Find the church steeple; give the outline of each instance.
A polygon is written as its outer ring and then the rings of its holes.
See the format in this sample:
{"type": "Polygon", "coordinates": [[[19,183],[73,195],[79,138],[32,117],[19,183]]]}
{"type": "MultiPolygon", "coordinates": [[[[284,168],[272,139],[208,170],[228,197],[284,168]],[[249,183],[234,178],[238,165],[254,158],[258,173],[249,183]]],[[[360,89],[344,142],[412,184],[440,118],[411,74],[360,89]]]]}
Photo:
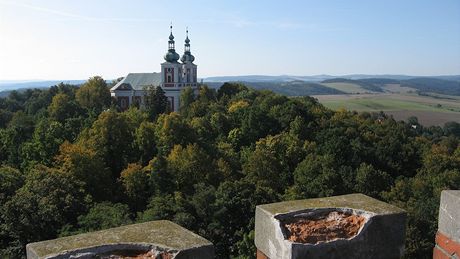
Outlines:
{"type": "Polygon", "coordinates": [[[172,31],[172,23],[170,26],[170,34],[168,44],[168,52],[165,54],[164,59],[168,62],[177,62],[179,59],[179,53],[178,55],[175,51],[175,44],[174,37],[172,31]]]}
{"type": "Polygon", "coordinates": [[[188,27],[186,30],[186,37],[184,47],[184,53],[181,59],[182,62],[185,63],[193,63],[194,59],[195,59],[193,55],[191,54],[190,47],[190,41],[188,35],[188,27]]]}
{"type": "Polygon", "coordinates": [[[172,31],[172,25],[170,25],[170,34],[168,44],[169,42],[168,50],[175,50],[175,44],[174,37],[172,31]]]}

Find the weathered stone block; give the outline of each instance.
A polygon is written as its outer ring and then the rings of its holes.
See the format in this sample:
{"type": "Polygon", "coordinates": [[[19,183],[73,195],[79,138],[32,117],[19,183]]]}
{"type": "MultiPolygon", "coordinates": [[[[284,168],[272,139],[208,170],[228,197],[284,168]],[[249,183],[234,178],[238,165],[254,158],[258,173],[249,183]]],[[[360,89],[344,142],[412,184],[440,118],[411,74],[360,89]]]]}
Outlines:
{"type": "Polygon", "coordinates": [[[399,258],[403,255],[404,247],[406,213],[402,210],[396,207],[361,194],[351,194],[347,195],[322,198],[291,201],[261,205],[257,206],[256,211],[255,234],[255,243],[258,250],[267,257],[273,259],[316,258],[399,258]],[[313,239],[312,243],[292,241],[288,240],[293,235],[292,231],[304,231],[304,229],[296,230],[286,228],[286,222],[307,222],[313,222],[311,226],[315,234],[320,233],[328,233],[329,229],[342,233],[340,228],[353,229],[353,224],[357,225],[359,231],[347,233],[352,236],[325,239],[323,235],[313,239]],[[326,224],[323,230],[314,225],[317,219],[322,222],[337,221],[341,214],[343,218],[350,218],[341,225],[330,226],[326,224]]]}
{"type": "Polygon", "coordinates": [[[455,242],[460,243],[460,190],[446,190],[441,192],[441,197],[438,222],[438,231],[442,232],[446,236],[450,238],[455,242]]]}
{"type": "Polygon", "coordinates": [[[444,190],[441,194],[438,222],[438,231],[436,235],[436,245],[433,250],[433,258],[439,259],[444,258],[460,258],[460,190],[444,190]]]}
{"type": "Polygon", "coordinates": [[[130,225],[99,231],[28,244],[26,248],[28,259],[34,259],[88,258],[97,258],[114,255],[133,255],[146,254],[163,258],[187,259],[198,258],[214,258],[214,248],[211,242],[170,221],[162,220],[130,225]]]}

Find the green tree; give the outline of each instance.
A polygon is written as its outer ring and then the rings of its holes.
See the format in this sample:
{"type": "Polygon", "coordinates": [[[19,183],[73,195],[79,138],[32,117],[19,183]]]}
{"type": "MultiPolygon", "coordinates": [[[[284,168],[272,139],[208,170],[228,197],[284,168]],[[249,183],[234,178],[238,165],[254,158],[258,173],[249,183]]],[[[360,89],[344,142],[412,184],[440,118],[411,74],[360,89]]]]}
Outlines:
{"type": "Polygon", "coordinates": [[[18,189],[24,184],[24,175],[18,170],[14,168],[6,166],[1,166],[0,169],[0,206],[4,204],[9,198],[13,196],[18,189]]]}
{"type": "Polygon", "coordinates": [[[167,158],[168,165],[168,169],[174,174],[178,189],[184,193],[191,193],[193,189],[193,185],[202,182],[213,185],[217,185],[220,181],[219,177],[216,173],[215,167],[213,162],[209,155],[201,148],[196,144],[186,145],[185,148],[179,145],[174,146],[167,158]]]}
{"type": "Polygon", "coordinates": [[[60,172],[70,175],[83,183],[86,191],[93,196],[94,200],[99,201],[114,199],[114,181],[109,170],[105,166],[100,156],[98,156],[97,152],[78,144],[72,144],[68,142],[64,142],[60,147],[59,152],[55,159],[55,164],[60,172]]]}
{"type": "Polygon", "coordinates": [[[305,150],[303,147],[303,143],[295,137],[284,133],[274,136],[268,136],[256,142],[256,148],[249,156],[247,161],[243,165],[243,171],[246,175],[246,179],[256,182],[260,185],[268,187],[280,193],[282,193],[285,188],[293,184],[293,172],[298,164],[305,156],[305,150]]]}
{"type": "Polygon", "coordinates": [[[173,193],[176,189],[176,183],[175,176],[168,169],[167,160],[162,156],[157,156],[150,161],[148,166],[143,169],[146,170],[150,173],[150,179],[152,188],[156,195],[164,195],[173,193]]]}
{"type": "Polygon", "coordinates": [[[14,113],[13,117],[6,129],[0,129],[0,159],[3,163],[8,164],[15,167],[20,167],[24,161],[24,159],[21,155],[21,149],[24,142],[28,141],[31,137],[34,131],[34,121],[32,117],[20,111],[14,113]]]}
{"type": "Polygon", "coordinates": [[[230,97],[231,97],[240,92],[248,89],[247,87],[242,84],[238,83],[230,83],[226,82],[218,89],[217,93],[217,97],[219,100],[225,96],[230,97]]]}
{"type": "Polygon", "coordinates": [[[146,210],[142,213],[138,215],[138,221],[145,222],[145,221],[165,219],[172,220],[174,216],[177,211],[176,203],[175,202],[174,195],[168,194],[169,195],[156,196],[152,197],[148,205],[146,210]]]}
{"type": "Polygon", "coordinates": [[[132,223],[131,216],[129,208],[126,204],[105,202],[101,202],[93,205],[89,210],[87,214],[78,217],[78,221],[79,231],[88,232],[100,230],[125,225],[132,223]]]}
{"type": "Polygon", "coordinates": [[[185,119],[180,114],[173,112],[173,113],[160,115],[156,122],[155,131],[159,152],[164,155],[167,155],[174,145],[179,145],[186,146],[187,144],[194,143],[196,138],[194,133],[192,129],[185,119]]]}
{"type": "Polygon", "coordinates": [[[185,111],[190,108],[188,107],[194,102],[195,98],[194,90],[190,87],[185,87],[181,92],[180,101],[181,99],[181,104],[180,111],[183,112],[187,112],[185,111]]]}
{"type": "Polygon", "coordinates": [[[383,191],[388,191],[392,184],[392,180],[390,176],[385,172],[376,169],[371,165],[364,163],[362,163],[358,169],[357,167],[356,174],[356,184],[355,188],[356,191],[376,198],[380,198],[380,193],[383,191]]]}
{"type": "Polygon", "coordinates": [[[140,163],[145,166],[153,157],[157,152],[155,140],[155,124],[151,122],[145,121],[140,124],[140,126],[135,130],[134,139],[134,144],[139,151],[140,159],[140,163]]]}
{"type": "Polygon", "coordinates": [[[79,104],[83,107],[87,109],[93,109],[98,112],[100,112],[105,108],[109,107],[111,102],[111,97],[109,89],[104,79],[98,76],[92,77],[76,91],[76,99],[79,104]]]}
{"type": "MultiPolygon", "coordinates": [[[[274,202],[277,201],[276,193],[269,188],[259,186],[255,183],[244,180],[238,181],[225,181],[217,189],[216,194],[214,220],[208,227],[208,238],[212,240],[216,248],[217,258],[228,258],[231,256],[237,256],[239,252],[236,243],[242,240],[245,233],[249,233],[254,227],[254,213],[256,205],[274,202]]],[[[248,256],[253,257],[255,251],[252,251],[248,256]]]]}
{"type": "MultiPolygon", "coordinates": [[[[42,166],[38,166],[28,173],[24,185],[3,205],[2,219],[4,223],[4,229],[12,239],[10,246],[17,247],[16,252],[23,252],[27,243],[42,240],[56,238],[61,227],[68,223],[76,222],[76,217],[86,211],[88,199],[81,183],[76,179],[70,176],[42,166]]],[[[14,257],[21,257],[21,254],[15,254],[14,257]]]]}
{"type": "Polygon", "coordinates": [[[60,122],[64,122],[67,118],[70,118],[75,116],[78,114],[79,108],[77,104],[67,95],[62,93],[61,93],[54,96],[51,103],[48,108],[48,111],[51,117],[56,120],[60,122]]]}
{"type": "Polygon", "coordinates": [[[161,114],[169,112],[169,106],[170,108],[169,102],[166,96],[165,97],[165,93],[160,86],[156,86],[158,87],[151,87],[146,89],[145,104],[145,108],[148,112],[151,119],[154,120],[161,114]]]}
{"type": "Polygon", "coordinates": [[[215,90],[210,88],[206,85],[202,85],[199,87],[199,91],[197,99],[201,101],[200,102],[208,104],[216,101],[216,94],[217,94],[215,90]]]}
{"type": "Polygon", "coordinates": [[[449,122],[445,123],[444,127],[444,131],[445,131],[447,135],[453,135],[460,138],[460,123],[455,122],[451,121],[453,122],[449,122]]]}
{"type": "Polygon", "coordinates": [[[389,192],[382,194],[386,200],[401,208],[405,209],[408,213],[408,225],[406,233],[406,244],[405,246],[407,258],[432,258],[432,252],[434,244],[434,238],[437,228],[440,195],[442,190],[451,189],[460,189],[460,144],[456,149],[452,150],[442,144],[435,144],[423,155],[423,165],[414,177],[400,177],[395,183],[389,192]]]}
{"type": "Polygon", "coordinates": [[[124,192],[128,198],[130,204],[134,211],[145,209],[147,202],[154,190],[152,190],[150,183],[150,175],[148,171],[143,169],[139,164],[129,164],[127,168],[122,171],[120,178],[123,188],[124,192]]]}
{"type": "Polygon", "coordinates": [[[335,162],[332,157],[328,155],[322,156],[313,154],[309,154],[302,162],[300,162],[294,172],[294,187],[299,191],[300,197],[307,198],[329,196],[340,193],[340,186],[343,184],[335,162]]]}
{"type": "Polygon", "coordinates": [[[1,109],[0,110],[0,128],[5,128],[11,119],[12,119],[13,113],[7,110],[1,109]]]}
{"type": "Polygon", "coordinates": [[[37,124],[31,140],[29,142],[25,143],[21,151],[23,156],[27,162],[27,164],[40,163],[46,165],[51,165],[53,158],[57,153],[60,146],[68,136],[62,123],[45,118],[40,120],[37,124]]]}
{"type": "Polygon", "coordinates": [[[110,168],[113,176],[117,179],[121,171],[126,167],[128,163],[135,159],[132,157],[133,151],[133,146],[132,148],[134,130],[131,123],[123,113],[119,113],[112,110],[101,112],[98,118],[89,129],[80,135],[78,143],[87,148],[94,150],[99,157],[102,158],[106,166],[110,168]]]}

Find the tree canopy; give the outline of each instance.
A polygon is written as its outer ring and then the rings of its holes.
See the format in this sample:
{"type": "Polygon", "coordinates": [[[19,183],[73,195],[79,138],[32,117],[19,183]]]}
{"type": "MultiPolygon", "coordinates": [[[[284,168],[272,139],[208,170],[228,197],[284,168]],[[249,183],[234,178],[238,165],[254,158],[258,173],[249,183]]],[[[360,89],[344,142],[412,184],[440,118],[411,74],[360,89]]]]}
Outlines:
{"type": "Polygon", "coordinates": [[[144,109],[132,107],[123,112],[112,105],[107,85],[101,77],[92,77],[81,87],[62,84],[46,89],[37,89],[20,92],[14,91],[6,98],[0,98],[0,258],[22,258],[26,243],[148,220],[170,219],[215,243],[217,258],[255,258],[254,235],[254,209],[257,204],[360,192],[403,208],[408,212],[406,258],[431,258],[441,189],[460,189],[460,140],[458,123],[448,123],[443,127],[410,127],[418,121],[413,117],[410,122],[397,121],[383,113],[360,113],[343,110],[329,110],[309,96],[287,98],[269,91],[258,91],[237,83],[226,83],[216,91],[202,85],[196,95],[187,87],[182,94],[184,101],[180,112],[170,112],[167,98],[160,87],[149,89],[144,109]]]}

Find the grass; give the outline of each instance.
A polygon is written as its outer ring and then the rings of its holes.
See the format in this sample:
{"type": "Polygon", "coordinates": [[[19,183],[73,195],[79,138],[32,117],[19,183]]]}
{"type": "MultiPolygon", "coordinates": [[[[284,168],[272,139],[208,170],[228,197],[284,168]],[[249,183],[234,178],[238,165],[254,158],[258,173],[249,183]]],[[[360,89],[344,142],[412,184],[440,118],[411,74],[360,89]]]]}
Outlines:
{"type": "Polygon", "coordinates": [[[436,107],[436,104],[427,104],[415,102],[399,100],[393,100],[384,98],[378,97],[368,98],[353,99],[346,101],[329,101],[323,102],[324,105],[332,109],[336,109],[343,108],[351,110],[362,111],[383,111],[408,110],[431,111],[448,111],[447,109],[442,107],[440,108],[436,107]]]}
{"type": "Polygon", "coordinates": [[[372,91],[364,89],[358,85],[357,84],[349,83],[323,83],[321,84],[327,87],[336,89],[342,91],[346,93],[351,93],[349,94],[356,93],[372,93],[372,91]]]}
{"type": "Polygon", "coordinates": [[[457,98],[441,99],[439,97],[425,96],[421,96],[414,94],[387,94],[374,94],[319,96],[315,96],[322,104],[329,108],[336,110],[342,108],[349,110],[375,112],[383,111],[389,114],[393,114],[398,119],[406,119],[411,116],[416,116],[422,121],[424,125],[441,125],[448,121],[455,121],[460,122],[460,103],[457,98]]]}
{"type": "Polygon", "coordinates": [[[388,84],[382,87],[382,88],[385,92],[396,93],[405,93],[416,92],[417,90],[418,89],[407,87],[401,87],[400,84],[388,84]]]}

